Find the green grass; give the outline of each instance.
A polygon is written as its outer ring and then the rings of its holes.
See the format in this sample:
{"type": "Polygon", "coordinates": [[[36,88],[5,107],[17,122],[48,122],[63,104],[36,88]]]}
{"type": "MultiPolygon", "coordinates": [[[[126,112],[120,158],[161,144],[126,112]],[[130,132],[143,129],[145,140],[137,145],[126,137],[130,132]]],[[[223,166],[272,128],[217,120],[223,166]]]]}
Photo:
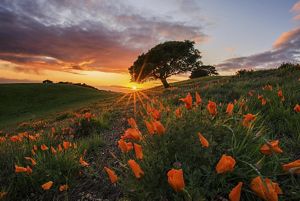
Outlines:
{"type": "Polygon", "coordinates": [[[136,179],[129,166],[120,170],[116,168],[117,173],[121,176],[120,183],[127,197],[131,200],[215,200],[228,199],[229,192],[239,182],[244,182],[241,200],[251,201],[260,200],[250,187],[251,180],[259,175],[279,184],[285,194],[279,196],[279,200],[300,200],[300,182],[299,175],[292,174],[283,171],[281,165],[299,159],[300,147],[300,113],[296,113],[293,109],[300,99],[300,91],[299,87],[300,69],[288,68],[286,69],[267,70],[248,73],[242,76],[212,77],[201,78],[174,83],[172,88],[165,90],[161,87],[157,87],[144,91],[151,99],[146,101],[154,108],[160,110],[161,116],[160,120],[166,129],[165,135],[149,136],[143,120],[152,121],[153,119],[140,104],[137,110],[139,115],[136,119],[139,127],[144,137],[144,141],[128,140],[142,145],[144,156],[143,160],[137,160],[133,151],[122,155],[123,165],[130,159],[135,159],[146,174],[140,179],[136,179]],[[168,185],[167,172],[172,168],[184,170],[185,191],[177,193],[168,185]],[[217,174],[215,168],[223,153],[234,157],[237,162],[233,172],[229,172],[225,174],[217,174]],[[262,145],[271,140],[280,140],[280,146],[283,150],[282,154],[263,155],[259,150],[262,145]],[[189,91],[192,95],[195,102],[195,92],[201,93],[203,103],[198,108],[194,105],[191,110],[186,109],[179,99],[185,97],[189,91]],[[249,113],[255,114],[257,118],[249,128],[242,126],[243,115],[249,113]],[[213,117],[208,113],[206,106],[209,100],[217,102],[218,115],[213,117]],[[198,131],[202,133],[210,143],[210,147],[205,149],[201,145],[197,135],[198,131]],[[225,113],[227,104],[236,100],[233,116],[229,116],[225,113]],[[181,118],[177,118],[174,113],[177,108],[181,108],[183,114],[181,118]],[[257,95],[263,95],[267,100],[267,104],[263,106],[257,95]],[[281,88],[286,101],[281,101],[277,94],[281,88]],[[261,89],[268,84],[274,86],[272,91],[261,89]],[[245,107],[240,106],[240,102],[245,102],[245,107]],[[248,95],[251,90],[254,96],[248,95]]]}
{"type": "Polygon", "coordinates": [[[118,93],[97,90],[74,85],[62,84],[0,84],[0,128],[20,122],[47,116],[54,113],[67,110],[81,107],[93,102],[101,101],[115,97],[118,93]]]}
{"type": "MultiPolygon", "coordinates": [[[[11,143],[8,136],[0,145],[0,184],[0,191],[8,192],[7,199],[16,199],[34,194],[46,200],[69,198],[68,194],[57,191],[60,184],[69,183],[71,189],[90,182],[89,178],[95,180],[99,186],[96,190],[103,199],[110,199],[107,189],[111,192],[121,187],[124,200],[196,200],[202,201],[228,199],[229,192],[239,182],[243,182],[241,201],[261,200],[250,188],[251,180],[257,176],[270,179],[279,184],[284,194],[279,196],[279,201],[300,199],[300,176],[282,170],[281,165],[299,159],[300,155],[300,113],[296,113],[293,109],[296,104],[300,104],[300,70],[295,68],[286,68],[245,73],[241,76],[218,76],[201,78],[172,83],[170,89],[165,89],[161,86],[142,91],[151,99],[137,100],[136,111],[133,115],[133,98],[128,100],[129,95],[119,102],[119,94],[104,92],[67,85],[0,85],[0,93],[10,97],[3,101],[7,106],[0,105],[10,122],[15,122],[14,118],[19,119],[31,119],[30,114],[43,115],[46,119],[57,111],[64,112],[52,119],[44,133],[37,129],[28,129],[30,134],[41,133],[41,137],[36,141],[29,141],[25,138],[21,143],[11,143]],[[120,153],[115,145],[119,135],[127,128],[126,119],[135,116],[139,128],[144,138],[142,141],[126,140],[142,145],[144,160],[137,160],[133,149],[127,154],[120,153]],[[151,121],[153,117],[147,113],[145,106],[147,104],[158,110],[162,116],[160,120],[166,129],[165,134],[150,136],[145,126],[144,120],[151,121]],[[47,152],[37,151],[37,155],[30,154],[33,144],[39,145],[44,144],[56,147],[65,140],[76,143],[78,148],[70,149],[55,156],[47,152]],[[171,168],[184,170],[185,191],[176,193],[168,184],[167,173],[171,168]],[[217,175],[215,168],[222,154],[230,155],[237,161],[233,171],[217,175]],[[262,155],[259,147],[271,140],[279,140],[283,154],[262,155]],[[32,156],[38,161],[31,175],[14,173],[14,165],[31,165],[28,161],[24,160],[24,156],[32,156]],[[190,92],[195,102],[195,92],[200,93],[203,103],[188,110],[179,99],[184,97],[190,92]],[[146,174],[140,179],[136,179],[127,163],[130,158],[136,160],[146,174]],[[104,165],[116,171],[119,178],[117,185],[111,185],[107,175],[101,176],[104,165]],[[242,126],[243,116],[248,113],[256,114],[257,119],[248,127],[242,126]],[[206,107],[209,100],[217,103],[218,114],[214,117],[209,114],[206,107]],[[51,179],[56,183],[50,191],[44,192],[39,185],[51,179]],[[211,145],[207,148],[202,147],[197,136],[198,131],[202,133],[211,145]],[[225,114],[227,104],[235,102],[233,116],[225,114]],[[83,168],[78,161],[82,155],[92,166],[83,168]],[[90,120],[83,118],[87,111],[97,115],[90,120]],[[263,106],[257,96],[262,94],[268,102],[263,106]],[[181,107],[183,117],[177,118],[174,111],[181,107]],[[282,89],[285,100],[281,101],[277,94],[278,89],[282,89]],[[273,85],[273,91],[261,89],[266,85],[273,85]],[[51,130],[52,122],[57,133],[52,137],[51,130]],[[72,110],[80,111],[83,116],[79,117],[72,110]],[[66,128],[71,128],[71,133],[62,132],[66,128]],[[250,90],[254,96],[248,95],[250,90]],[[240,106],[243,101],[246,106],[240,106]],[[45,93],[36,93],[40,90],[45,93]],[[104,139],[113,140],[109,142],[104,139]]],[[[0,124],[4,121],[1,112],[0,124]]]]}

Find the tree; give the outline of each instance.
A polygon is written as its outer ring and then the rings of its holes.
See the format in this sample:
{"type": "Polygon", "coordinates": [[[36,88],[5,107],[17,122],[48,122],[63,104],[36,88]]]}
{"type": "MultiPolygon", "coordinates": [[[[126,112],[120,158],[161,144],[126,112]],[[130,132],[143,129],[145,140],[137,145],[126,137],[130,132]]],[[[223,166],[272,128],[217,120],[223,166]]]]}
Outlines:
{"type": "Polygon", "coordinates": [[[192,79],[194,78],[207,76],[218,75],[218,73],[215,67],[213,66],[208,65],[205,65],[201,66],[192,70],[190,77],[192,79]]]}
{"type": "Polygon", "coordinates": [[[137,59],[129,69],[129,72],[131,76],[131,81],[142,83],[146,81],[160,79],[165,88],[170,87],[166,79],[170,76],[191,71],[198,67],[202,64],[200,60],[201,58],[199,50],[194,48],[194,42],[186,40],[187,41],[169,41],[159,44],[151,49],[146,53],[139,55],[137,59]]]}
{"type": "Polygon", "coordinates": [[[50,80],[45,80],[41,83],[46,84],[52,84],[54,82],[50,80]]]}

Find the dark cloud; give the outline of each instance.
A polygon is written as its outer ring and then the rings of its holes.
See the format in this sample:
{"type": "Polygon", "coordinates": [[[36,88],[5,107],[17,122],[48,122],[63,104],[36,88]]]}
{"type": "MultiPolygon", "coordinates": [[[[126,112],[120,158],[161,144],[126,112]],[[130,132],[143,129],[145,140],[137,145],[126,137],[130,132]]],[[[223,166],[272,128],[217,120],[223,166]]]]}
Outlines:
{"type": "Polygon", "coordinates": [[[225,71],[241,69],[250,69],[269,68],[273,68],[279,65],[284,62],[290,62],[294,63],[296,62],[300,62],[300,28],[296,28],[296,29],[283,33],[275,42],[272,49],[268,51],[261,53],[245,57],[241,57],[233,58],[226,60],[225,62],[218,65],[217,66],[220,71],[225,71]]]}
{"type": "Polygon", "coordinates": [[[0,77],[0,84],[11,83],[39,83],[41,82],[36,80],[20,79],[9,79],[0,77]]]}
{"type": "Polygon", "coordinates": [[[110,72],[122,72],[126,71],[138,54],[146,50],[156,43],[166,40],[179,40],[190,39],[200,42],[206,37],[202,32],[200,27],[182,22],[170,21],[160,18],[142,16],[131,7],[123,3],[123,1],[93,0],[79,1],[81,0],[60,0],[46,1],[38,0],[34,1],[30,0],[2,0],[0,4],[0,59],[12,62],[21,66],[19,68],[34,68],[35,72],[41,69],[51,69],[68,71],[75,70],[96,70],[110,72]]]}

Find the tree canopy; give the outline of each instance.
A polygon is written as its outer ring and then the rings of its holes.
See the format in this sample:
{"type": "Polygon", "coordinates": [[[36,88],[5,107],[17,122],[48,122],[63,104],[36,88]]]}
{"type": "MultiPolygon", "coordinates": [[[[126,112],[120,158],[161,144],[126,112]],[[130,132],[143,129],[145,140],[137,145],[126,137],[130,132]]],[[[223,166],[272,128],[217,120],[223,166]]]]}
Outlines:
{"type": "Polygon", "coordinates": [[[207,76],[218,75],[218,73],[215,67],[214,66],[206,65],[202,65],[204,66],[199,66],[199,67],[192,70],[190,77],[192,79],[194,78],[207,76]]]}
{"type": "Polygon", "coordinates": [[[195,49],[194,46],[195,42],[187,40],[185,41],[168,41],[157,45],[151,49],[147,53],[143,53],[140,55],[129,69],[129,72],[131,76],[131,81],[140,83],[151,80],[155,80],[159,79],[163,84],[165,88],[170,87],[166,79],[171,76],[174,75],[191,71],[199,67],[202,63],[200,60],[201,58],[199,50],[195,49]]]}

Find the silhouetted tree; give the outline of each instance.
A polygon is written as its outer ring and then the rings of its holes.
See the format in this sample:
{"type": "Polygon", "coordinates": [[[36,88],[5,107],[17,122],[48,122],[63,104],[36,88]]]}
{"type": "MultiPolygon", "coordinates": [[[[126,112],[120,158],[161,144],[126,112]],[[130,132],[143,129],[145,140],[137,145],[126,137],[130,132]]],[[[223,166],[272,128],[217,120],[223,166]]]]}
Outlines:
{"type": "Polygon", "coordinates": [[[218,75],[218,73],[215,67],[213,66],[208,65],[205,65],[201,66],[192,70],[190,77],[191,79],[201,77],[207,76],[218,75]]]}
{"type": "Polygon", "coordinates": [[[50,80],[45,80],[41,83],[46,84],[52,84],[54,82],[50,80]]]}
{"type": "Polygon", "coordinates": [[[146,53],[140,54],[134,64],[129,68],[129,72],[131,76],[131,81],[141,83],[150,80],[155,80],[159,79],[163,84],[165,88],[169,87],[167,80],[168,77],[178,74],[187,72],[199,67],[202,64],[200,60],[201,58],[199,50],[194,48],[194,42],[186,40],[187,41],[170,41],[160,44],[156,46],[151,49],[146,53]]]}

